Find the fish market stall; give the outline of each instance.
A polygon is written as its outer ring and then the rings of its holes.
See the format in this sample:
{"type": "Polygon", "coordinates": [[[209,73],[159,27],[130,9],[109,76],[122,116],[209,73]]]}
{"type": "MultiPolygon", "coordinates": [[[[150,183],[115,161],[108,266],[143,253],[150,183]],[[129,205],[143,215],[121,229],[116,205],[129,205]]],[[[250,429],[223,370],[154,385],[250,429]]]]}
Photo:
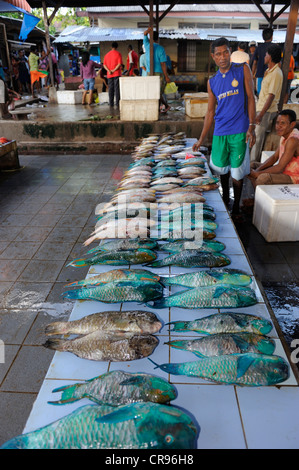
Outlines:
{"type": "MultiPolygon", "coordinates": [[[[211,174],[203,154],[190,155],[193,141],[182,136],[175,136],[180,143],[174,144],[174,135],[164,136],[148,136],[132,155],[132,164],[120,182],[117,193],[110,202],[96,209],[99,219],[94,231],[86,242],[86,256],[70,263],[78,268],[78,281],[65,286],[65,298],[75,303],[68,322],[57,322],[49,325],[45,332],[46,346],[55,349],[55,354],[23,432],[23,437],[58,420],[84,413],[81,419],[90,426],[90,417],[95,414],[97,423],[123,427],[111,437],[103,436],[99,448],[133,448],[149,448],[149,436],[155,435],[156,430],[146,426],[148,436],[139,436],[138,420],[143,423],[147,413],[159,416],[160,422],[152,421],[156,427],[165,430],[165,440],[159,441],[156,448],[215,449],[298,448],[299,440],[298,383],[275,320],[269,308],[219,192],[217,180],[211,174]],[[148,217],[141,217],[128,229],[128,214],[122,219],[119,214],[123,210],[120,195],[128,197],[131,208],[141,203],[148,217]],[[102,409],[104,398],[95,398],[97,381],[109,379],[108,394],[109,409],[102,409]],[[195,217],[190,215],[188,228],[176,225],[182,214],[182,206],[186,215],[191,207],[199,210],[195,217]],[[140,395],[129,407],[121,401],[127,393],[127,385],[140,395]],[[131,443],[126,440],[127,426],[135,426],[131,443]],[[202,235],[204,239],[190,241],[190,229],[202,235]],[[87,278],[81,279],[80,266],[90,266],[87,278]],[[173,435],[167,430],[178,428],[177,423],[182,426],[183,432],[173,435]],[[117,229],[114,214],[117,205],[118,210],[117,229]],[[136,229],[140,237],[129,237],[136,229]]],[[[76,445],[82,448],[92,446],[83,436],[81,444],[76,437],[76,445]]],[[[75,444],[62,439],[59,444],[63,449],[75,444]]]]}

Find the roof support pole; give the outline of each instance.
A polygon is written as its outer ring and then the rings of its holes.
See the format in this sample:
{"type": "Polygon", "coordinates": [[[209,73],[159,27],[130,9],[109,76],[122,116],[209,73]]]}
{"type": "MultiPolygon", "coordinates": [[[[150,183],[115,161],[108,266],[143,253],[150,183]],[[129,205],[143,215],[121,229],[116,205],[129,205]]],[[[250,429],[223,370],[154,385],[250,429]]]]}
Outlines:
{"type": "MultiPolygon", "coordinates": [[[[44,0],[42,2],[43,13],[46,37],[46,43],[48,50],[51,50],[49,27],[54,18],[56,13],[63,4],[63,0],[59,2],[57,2],[51,15],[48,19],[46,1],[44,0]]],[[[55,86],[54,85],[54,75],[52,57],[50,52],[49,57],[49,61],[50,77],[51,87],[55,86]]]]}
{"type": "Polygon", "coordinates": [[[286,92],[287,86],[287,80],[289,68],[290,61],[293,49],[293,44],[296,27],[298,15],[299,0],[291,0],[290,11],[288,19],[288,23],[287,28],[285,44],[282,63],[283,81],[282,90],[280,99],[279,104],[279,110],[281,110],[283,106],[283,103],[286,92]]]}
{"type": "Polygon", "coordinates": [[[154,1],[152,0],[150,0],[150,2],[149,7],[150,5],[149,12],[149,24],[151,28],[150,35],[150,74],[151,76],[154,75],[154,57],[153,48],[154,50],[153,43],[153,29],[154,17],[153,13],[154,9],[153,5],[154,1]]]}

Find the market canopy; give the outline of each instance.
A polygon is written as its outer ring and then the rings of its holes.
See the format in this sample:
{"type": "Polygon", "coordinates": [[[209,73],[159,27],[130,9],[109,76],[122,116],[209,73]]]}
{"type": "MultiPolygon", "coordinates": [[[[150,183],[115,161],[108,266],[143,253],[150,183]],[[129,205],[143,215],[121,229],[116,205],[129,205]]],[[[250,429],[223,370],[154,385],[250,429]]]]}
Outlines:
{"type": "MultiPolygon", "coordinates": [[[[55,39],[54,43],[69,43],[102,42],[143,40],[144,35],[142,29],[138,28],[111,28],[89,27],[74,25],[68,27],[55,39]]],[[[249,42],[252,40],[263,43],[262,30],[220,29],[207,29],[189,28],[187,27],[182,29],[159,29],[159,38],[176,39],[207,40],[212,40],[223,36],[232,41],[240,41],[249,42]]],[[[284,43],[286,39],[286,31],[280,30],[274,30],[273,42],[278,43],[284,43]]],[[[299,43],[299,34],[295,34],[294,43],[299,43]]]]}
{"type": "Polygon", "coordinates": [[[17,1],[9,2],[0,0],[0,12],[19,12],[23,14],[23,20],[19,36],[20,41],[24,41],[27,39],[28,35],[35,27],[39,23],[40,19],[31,14],[27,10],[15,5],[16,4],[23,4],[28,10],[29,5],[27,2],[17,1]]]}

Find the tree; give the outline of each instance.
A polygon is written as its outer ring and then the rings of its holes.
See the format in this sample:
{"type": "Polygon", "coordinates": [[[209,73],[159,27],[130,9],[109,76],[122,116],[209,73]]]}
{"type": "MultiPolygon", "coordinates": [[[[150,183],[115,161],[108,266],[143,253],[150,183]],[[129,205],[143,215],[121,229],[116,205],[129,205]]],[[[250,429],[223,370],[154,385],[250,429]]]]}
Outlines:
{"type": "MultiPolygon", "coordinates": [[[[78,17],[76,14],[76,8],[69,8],[61,7],[55,15],[54,19],[49,27],[49,31],[51,35],[55,35],[64,29],[68,26],[75,25],[90,26],[88,17],[78,17]]],[[[37,26],[45,31],[43,15],[43,11],[40,7],[32,10],[32,14],[37,17],[41,19],[37,26]]],[[[48,8],[48,17],[50,17],[53,11],[53,8],[48,8]]],[[[86,10],[86,8],[81,8],[81,10],[86,10]]]]}

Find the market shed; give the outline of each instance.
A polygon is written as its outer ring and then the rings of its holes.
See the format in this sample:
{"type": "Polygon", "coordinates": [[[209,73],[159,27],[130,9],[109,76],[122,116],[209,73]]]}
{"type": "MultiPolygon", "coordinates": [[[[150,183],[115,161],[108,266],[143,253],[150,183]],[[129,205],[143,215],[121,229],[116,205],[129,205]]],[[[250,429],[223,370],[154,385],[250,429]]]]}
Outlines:
{"type": "MultiPolygon", "coordinates": [[[[281,96],[284,96],[286,90],[288,69],[293,47],[295,33],[298,15],[299,0],[289,0],[285,2],[270,0],[254,0],[250,1],[246,0],[237,1],[231,0],[229,4],[250,4],[254,3],[263,15],[271,27],[276,19],[289,8],[288,24],[284,42],[285,44],[282,67],[284,78],[281,96]],[[263,7],[267,4],[272,6],[269,14],[263,7]]],[[[50,48],[49,27],[57,11],[62,7],[75,7],[80,8],[83,3],[79,0],[60,0],[58,3],[51,0],[29,0],[29,4],[31,8],[43,8],[47,39],[47,44],[50,48]],[[55,7],[49,18],[48,16],[47,9],[55,7]]],[[[159,23],[172,9],[176,5],[181,2],[177,1],[170,2],[163,0],[156,2],[153,0],[137,2],[149,16],[149,24],[159,31],[159,23]],[[158,7],[163,4],[168,6],[161,14],[158,7]]],[[[150,41],[151,48],[150,63],[150,76],[153,72],[153,38],[151,34],[150,41]]],[[[84,7],[92,7],[99,6],[99,0],[88,0],[84,3],[84,7]]],[[[100,2],[101,7],[110,7],[115,6],[115,1],[111,0],[105,0],[100,2]]],[[[192,4],[196,3],[205,4],[209,4],[210,2],[203,0],[199,2],[192,0],[186,0],[183,4],[192,4]]],[[[121,5],[125,7],[137,5],[135,1],[122,1],[121,5]]],[[[52,84],[54,84],[52,63],[50,59],[50,75],[52,84]]],[[[215,1],[216,4],[226,4],[229,2],[215,1]]]]}

